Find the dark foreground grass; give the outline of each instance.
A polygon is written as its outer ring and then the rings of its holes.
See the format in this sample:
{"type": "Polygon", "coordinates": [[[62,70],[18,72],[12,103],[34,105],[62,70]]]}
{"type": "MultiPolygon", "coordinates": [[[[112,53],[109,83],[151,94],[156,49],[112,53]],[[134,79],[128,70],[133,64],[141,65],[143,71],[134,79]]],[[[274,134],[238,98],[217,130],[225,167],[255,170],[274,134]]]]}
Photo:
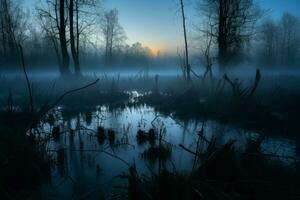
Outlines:
{"type": "Polygon", "coordinates": [[[128,179],[128,195],[129,199],[164,199],[181,200],[198,199],[217,200],[226,199],[230,200],[235,199],[256,199],[260,200],[267,199],[299,199],[300,191],[300,185],[299,181],[300,176],[299,169],[299,162],[290,166],[283,166],[275,161],[268,160],[266,156],[259,152],[259,145],[255,142],[250,142],[244,152],[237,152],[233,146],[233,141],[228,143],[214,151],[207,152],[198,156],[199,160],[195,169],[190,172],[184,173],[173,170],[171,171],[165,168],[157,173],[153,172],[147,176],[139,176],[134,166],[130,168],[128,176],[124,177],[128,179]]]}
{"type": "Polygon", "coordinates": [[[23,111],[2,111],[0,114],[0,199],[25,199],[36,198],[38,194],[38,189],[42,182],[44,182],[50,178],[51,161],[46,152],[45,146],[42,140],[37,140],[34,132],[27,132],[31,126],[35,126],[32,124],[36,117],[34,113],[23,111]]]}
{"type": "MultiPolygon", "coordinates": [[[[300,199],[300,186],[299,163],[296,162],[289,166],[284,166],[275,161],[269,159],[267,155],[262,154],[259,149],[261,141],[250,141],[244,152],[237,152],[233,146],[233,142],[217,148],[212,148],[208,151],[203,153],[195,152],[196,163],[194,168],[189,172],[184,173],[164,168],[157,173],[153,173],[149,176],[139,176],[135,167],[131,167],[127,177],[128,183],[127,198],[132,199],[300,199]]],[[[178,118],[185,119],[204,117],[218,119],[224,122],[236,122],[248,128],[273,133],[277,133],[299,137],[299,120],[300,96],[296,92],[292,95],[267,96],[263,101],[259,96],[264,92],[259,92],[251,98],[235,98],[229,89],[224,89],[220,86],[207,87],[203,85],[181,87],[175,84],[170,90],[163,90],[150,94],[137,98],[137,102],[128,103],[129,94],[119,88],[116,82],[112,82],[111,86],[105,89],[94,86],[67,98],[60,104],[67,106],[63,109],[68,116],[68,106],[85,113],[85,117],[87,124],[91,122],[92,114],[89,110],[89,106],[107,104],[112,108],[145,104],[154,106],[159,111],[168,115],[172,114],[178,118]]],[[[28,132],[29,127],[32,131],[39,118],[36,114],[25,109],[6,111],[0,112],[0,196],[4,199],[23,199],[34,198],[38,190],[39,185],[49,177],[51,163],[42,140],[36,140],[37,132],[28,132]]],[[[154,145],[152,141],[157,140],[157,135],[152,131],[138,131],[137,140],[141,143],[148,142],[153,145],[142,154],[145,159],[152,160],[169,158],[172,150],[166,146],[154,145]]],[[[115,131],[99,127],[97,131],[97,139],[101,145],[107,140],[110,145],[116,141],[115,131]]],[[[54,127],[52,134],[54,138],[59,138],[60,130],[54,127]]],[[[53,122],[55,117],[50,115],[47,120],[53,122]]],[[[63,160],[63,154],[59,155],[58,161],[63,160]]]]}
{"type": "Polygon", "coordinates": [[[137,104],[145,104],[153,106],[158,111],[167,115],[171,115],[182,120],[190,119],[205,118],[216,120],[226,123],[226,122],[235,123],[245,128],[270,134],[280,134],[294,138],[298,138],[300,129],[299,125],[300,119],[298,115],[300,107],[300,95],[293,94],[293,96],[287,95],[270,97],[270,99],[262,101],[259,97],[259,95],[251,98],[243,99],[236,99],[231,95],[230,91],[221,93],[217,91],[212,92],[196,87],[191,87],[183,93],[175,93],[167,95],[163,94],[153,94],[142,96],[138,98],[137,104]]]}

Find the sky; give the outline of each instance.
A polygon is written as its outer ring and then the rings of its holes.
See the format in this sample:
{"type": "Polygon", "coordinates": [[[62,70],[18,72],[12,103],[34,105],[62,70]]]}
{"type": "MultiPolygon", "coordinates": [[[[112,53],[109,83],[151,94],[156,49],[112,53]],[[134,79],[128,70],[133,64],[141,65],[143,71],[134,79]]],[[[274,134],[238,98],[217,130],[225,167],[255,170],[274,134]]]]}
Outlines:
{"type": "Polygon", "coordinates": [[[178,3],[174,0],[106,0],[106,6],[109,8],[116,8],[119,10],[120,20],[121,25],[123,26],[128,36],[128,42],[131,43],[138,41],[142,43],[143,45],[148,46],[154,51],[161,50],[162,52],[169,51],[176,49],[178,45],[182,44],[182,34],[181,19],[178,10],[178,3]]]}
{"type": "MultiPolygon", "coordinates": [[[[159,49],[162,53],[167,52],[176,52],[177,48],[181,48],[183,43],[182,23],[178,9],[179,7],[178,0],[104,0],[104,8],[109,9],[117,8],[119,11],[119,20],[125,31],[127,36],[127,43],[131,44],[135,42],[140,42],[143,46],[147,46],[151,48],[153,52],[157,52],[159,49]]],[[[254,0],[265,10],[267,10],[266,16],[275,19],[279,19],[283,13],[287,11],[296,16],[300,17],[300,0],[254,0]]],[[[189,28],[188,32],[191,32],[193,26],[199,23],[199,14],[196,10],[196,2],[200,0],[185,0],[186,4],[187,22],[189,28]]],[[[33,8],[37,0],[24,0],[26,5],[33,8]]]]}
{"type": "MultiPolygon", "coordinates": [[[[178,9],[179,5],[177,0],[106,0],[105,7],[110,8],[116,8],[119,10],[120,22],[123,26],[128,36],[128,42],[131,43],[139,40],[144,45],[149,46],[152,50],[157,51],[159,48],[162,52],[167,51],[176,51],[178,47],[181,47],[183,42],[182,31],[182,23],[178,9]]],[[[300,17],[300,0],[255,0],[264,10],[267,10],[267,16],[272,18],[279,19],[284,12],[288,11],[300,17]]],[[[191,28],[199,22],[199,13],[197,13],[197,4],[198,0],[186,0],[187,25],[191,28]]]]}

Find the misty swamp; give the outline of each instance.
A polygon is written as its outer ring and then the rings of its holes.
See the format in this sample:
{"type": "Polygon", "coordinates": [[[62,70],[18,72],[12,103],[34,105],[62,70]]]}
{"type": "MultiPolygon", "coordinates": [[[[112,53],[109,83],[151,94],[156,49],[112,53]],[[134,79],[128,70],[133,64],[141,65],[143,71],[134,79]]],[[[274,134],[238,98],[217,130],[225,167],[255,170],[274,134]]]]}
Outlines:
{"type": "Polygon", "coordinates": [[[300,0],[0,0],[0,200],[206,200],[300,200],[300,11],[300,0]]]}
{"type": "MultiPolygon", "coordinates": [[[[219,86],[215,86],[210,83],[195,79],[199,86],[191,88],[183,84],[181,78],[177,75],[162,75],[158,79],[155,72],[138,74],[134,77],[123,74],[110,73],[98,75],[99,80],[95,77],[76,78],[77,82],[73,83],[72,77],[67,81],[51,76],[41,78],[41,75],[31,74],[32,88],[37,94],[33,93],[35,108],[43,112],[43,107],[47,107],[46,111],[43,116],[34,126],[34,130],[28,130],[27,135],[30,139],[26,141],[26,145],[37,145],[46,161],[48,177],[39,184],[36,195],[43,199],[86,199],[93,199],[122,196],[128,198],[127,187],[132,174],[129,169],[133,168],[137,176],[150,182],[152,178],[166,169],[175,174],[182,174],[197,173],[196,167],[208,162],[206,156],[217,152],[229,145],[234,157],[253,156],[246,164],[263,159],[266,165],[274,165],[283,168],[289,168],[297,163],[299,158],[299,143],[295,139],[294,132],[299,128],[284,129],[280,124],[284,115],[278,112],[270,114],[272,121],[265,121],[256,115],[262,115],[263,110],[256,111],[251,102],[243,105],[251,108],[251,112],[240,105],[231,106],[231,88],[227,85],[222,92],[224,98],[217,98],[219,86]],[[86,85],[90,86],[67,95],[59,103],[51,104],[61,97],[64,92],[76,88],[80,88],[86,85]],[[176,90],[171,91],[169,86],[176,86],[176,90]],[[185,101],[196,95],[196,100],[185,101]],[[210,98],[215,99],[212,106],[210,98]]],[[[12,82],[16,83],[8,90],[0,95],[7,100],[1,117],[2,123],[16,131],[22,130],[35,116],[20,116],[20,112],[30,113],[24,105],[28,100],[26,89],[25,79],[21,76],[11,75],[2,78],[2,86],[12,82]]],[[[274,78],[274,74],[268,75],[267,70],[261,84],[268,82],[274,78]]],[[[257,91],[258,96],[270,90],[270,86],[264,86],[257,91]]],[[[218,164],[224,167],[223,162],[233,162],[227,155],[223,155],[225,160],[218,164]]],[[[288,84],[292,84],[299,76],[290,76],[288,84]]],[[[251,85],[254,77],[248,77],[248,81],[244,83],[251,85]]],[[[277,76],[276,79],[285,80],[286,76],[277,76]]],[[[298,88],[291,88],[291,92],[295,92],[298,88]]],[[[13,179],[18,181],[20,176],[13,179]]]]}

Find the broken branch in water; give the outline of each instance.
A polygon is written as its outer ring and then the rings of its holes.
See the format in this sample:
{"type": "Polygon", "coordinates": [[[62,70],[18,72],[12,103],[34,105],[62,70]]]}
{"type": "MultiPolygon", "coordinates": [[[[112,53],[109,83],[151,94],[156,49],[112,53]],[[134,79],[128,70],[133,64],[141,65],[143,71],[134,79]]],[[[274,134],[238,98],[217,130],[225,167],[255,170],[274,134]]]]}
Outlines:
{"type": "Polygon", "coordinates": [[[55,102],[52,107],[55,107],[63,98],[69,94],[85,89],[95,84],[100,80],[98,79],[93,82],[86,85],[82,87],[70,90],[61,95],[55,102]]]}
{"type": "Polygon", "coordinates": [[[66,96],[70,94],[87,88],[95,84],[100,80],[98,79],[84,86],[74,89],[68,91],[63,94],[50,106],[46,104],[42,107],[38,113],[37,117],[33,120],[31,124],[30,123],[27,130],[29,130],[31,129],[33,124],[34,124],[38,121],[47,113],[53,108],[59,104],[63,99],[66,96]]]}
{"type": "Polygon", "coordinates": [[[249,87],[243,88],[245,89],[241,88],[242,82],[237,79],[233,80],[231,80],[225,73],[223,77],[225,81],[229,83],[229,84],[232,88],[234,98],[239,100],[244,99],[251,99],[254,94],[257,88],[261,78],[261,74],[259,69],[256,70],[255,80],[252,86],[248,88],[249,87]]]}
{"type": "Polygon", "coordinates": [[[181,144],[179,144],[179,148],[180,147],[184,150],[196,156],[201,156],[199,154],[187,148],[181,144]]]}
{"type": "Polygon", "coordinates": [[[81,87],[74,89],[68,91],[61,95],[52,105],[53,106],[50,106],[43,111],[41,112],[41,116],[42,116],[48,112],[50,110],[56,106],[62,101],[64,97],[72,93],[85,89],[95,84],[100,80],[98,79],[93,82],[81,87]]]}

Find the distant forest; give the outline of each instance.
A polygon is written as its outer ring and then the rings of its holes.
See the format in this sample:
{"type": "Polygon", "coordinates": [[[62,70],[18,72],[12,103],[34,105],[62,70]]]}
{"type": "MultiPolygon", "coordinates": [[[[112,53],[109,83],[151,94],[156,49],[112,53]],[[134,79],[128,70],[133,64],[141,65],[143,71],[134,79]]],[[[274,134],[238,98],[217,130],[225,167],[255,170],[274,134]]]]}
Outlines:
{"type": "MultiPolygon", "coordinates": [[[[152,52],[150,48],[145,46],[139,42],[132,44],[127,44],[126,30],[120,25],[118,10],[114,9],[108,10],[104,8],[104,3],[100,0],[51,0],[39,1],[31,14],[20,0],[0,0],[0,64],[1,70],[16,69],[20,61],[20,46],[23,50],[28,69],[47,69],[51,66],[55,70],[59,69],[61,73],[74,73],[78,74],[89,67],[133,66],[140,67],[148,66],[175,67],[181,65],[185,65],[187,48],[178,47],[177,53],[157,52],[152,52]]],[[[268,18],[268,11],[258,7],[253,0],[232,1],[222,0],[198,0],[196,9],[199,14],[199,19],[193,19],[194,26],[185,28],[187,40],[186,45],[190,51],[190,62],[193,67],[218,65],[222,67],[237,65],[243,63],[249,63],[263,67],[279,68],[298,67],[300,58],[300,19],[288,13],[284,13],[278,21],[268,18]]],[[[181,12],[178,16],[178,20],[187,21],[181,12]]],[[[178,1],[178,8],[184,8],[183,1],[178,1]]]]}

